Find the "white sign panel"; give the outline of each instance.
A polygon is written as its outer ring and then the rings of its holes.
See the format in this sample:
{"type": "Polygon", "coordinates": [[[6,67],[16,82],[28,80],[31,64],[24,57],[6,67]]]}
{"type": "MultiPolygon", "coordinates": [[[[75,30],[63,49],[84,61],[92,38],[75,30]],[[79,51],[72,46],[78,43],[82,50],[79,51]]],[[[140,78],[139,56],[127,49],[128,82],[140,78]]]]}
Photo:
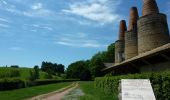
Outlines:
{"type": "Polygon", "coordinates": [[[156,100],[154,95],[150,81],[151,80],[145,79],[122,79],[121,82],[121,94],[122,100],[156,100]]]}

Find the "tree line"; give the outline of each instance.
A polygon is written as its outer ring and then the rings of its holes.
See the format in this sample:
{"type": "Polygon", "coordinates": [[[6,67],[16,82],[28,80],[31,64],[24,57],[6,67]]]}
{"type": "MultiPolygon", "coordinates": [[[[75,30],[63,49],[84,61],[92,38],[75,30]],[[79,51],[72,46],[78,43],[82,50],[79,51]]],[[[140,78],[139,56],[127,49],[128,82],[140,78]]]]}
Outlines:
{"type": "Polygon", "coordinates": [[[69,78],[74,78],[82,80],[90,80],[96,77],[98,77],[102,76],[101,68],[102,70],[105,66],[104,67],[104,63],[112,63],[116,60],[114,59],[115,55],[114,53],[115,51],[115,47],[114,43],[109,45],[106,51],[96,53],[95,56],[94,54],[90,60],[85,60],[77,61],[69,65],[66,71],[66,77],[69,78]]]}
{"type": "Polygon", "coordinates": [[[41,66],[41,70],[48,73],[49,74],[56,75],[58,73],[63,74],[65,70],[65,66],[61,64],[53,63],[49,62],[45,62],[43,61],[41,66]]]}

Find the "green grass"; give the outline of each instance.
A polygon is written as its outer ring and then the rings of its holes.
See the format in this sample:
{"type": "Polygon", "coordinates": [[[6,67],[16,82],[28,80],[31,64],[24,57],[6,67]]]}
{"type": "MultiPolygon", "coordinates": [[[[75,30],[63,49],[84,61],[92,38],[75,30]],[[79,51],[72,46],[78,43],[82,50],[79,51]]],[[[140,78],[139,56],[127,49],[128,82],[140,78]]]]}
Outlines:
{"type": "MultiPolygon", "coordinates": [[[[33,70],[33,68],[10,68],[0,67],[0,74],[3,74],[10,73],[10,71],[14,69],[19,70],[20,74],[20,78],[25,80],[28,79],[28,78],[30,74],[30,70],[33,70]]],[[[45,74],[47,73],[40,71],[40,79],[44,79],[45,74]]]]}
{"type": "Polygon", "coordinates": [[[83,91],[85,94],[84,96],[80,97],[80,100],[117,100],[119,99],[115,97],[104,93],[103,91],[98,88],[95,88],[94,86],[94,82],[80,82],[80,87],[83,91]]]}
{"type": "Polygon", "coordinates": [[[50,92],[55,91],[62,88],[67,86],[71,84],[71,82],[64,82],[66,83],[61,83],[46,85],[39,86],[27,88],[15,90],[9,91],[1,91],[0,94],[0,100],[21,100],[35,96],[46,93],[50,92]]]}

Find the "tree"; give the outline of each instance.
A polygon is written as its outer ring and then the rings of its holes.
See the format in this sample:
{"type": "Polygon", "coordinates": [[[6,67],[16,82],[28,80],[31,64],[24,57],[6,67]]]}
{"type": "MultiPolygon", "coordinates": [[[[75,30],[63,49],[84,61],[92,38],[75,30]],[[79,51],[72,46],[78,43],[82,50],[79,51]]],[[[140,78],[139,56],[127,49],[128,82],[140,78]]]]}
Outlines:
{"type": "Polygon", "coordinates": [[[108,46],[106,57],[108,58],[104,61],[108,62],[112,62],[112,64],[115,60],[115,44],[113,43],[108,46]]]}
{"type": "Polygon", "coordinates": [[[30,72],[30,76],[28,77],[30,81],[32,81],[36,80],[35,73],[33,70],[30,70],[29,74],[30,72]]]}
{"type": "Polygon", "coordinates": [[[93,77],[97,77],[102,76],[101,68],[102,69],[105,67],[103,62],[101,58],[101,53],[96,54],[95,56],[93,56],[89,65],[90,66],[90,70],[92,74],[93,77]]]}
{"type": "Polygon", "coordinates": [[[101,70],[104,68],[105,68],[104,62],[105,63],[113,63],[115,59],[115,44],[113,43],[109,45],[107,49],[107,51],[99,52],[94,55],[90,60],[84,61],[78,61],[73,63],[69,65],[66,72],[67,76],[67,78],[76,78],[85,79],[85,77],[93,76],[93,78],[102,76],[103,75],[101,70]],[[90,72],[90,73],[88,72],[89,70],[90,72]]]}
{"type": "Polygon", "coordinates": [[[66,72],[66,77],[69,78],[73,78],[83,80],[90,80],[91,78],[91,74],[88,68],[88,62],[86,61],[79,61],[75,62],[69,65],[66,72]]]}
{"type": "Polygon", "coordinates": [[[80,74],[80,80],[85,81],[91,80],[91,73],[88,69],[84,69],[80,74]]]}
{"type": "Polygon", "coordinates": [[[64,70],[65,66],[61,64],[53,63],[49,62],[45,62],[43,61],[41,66],[41,70],[48,73],[49,74],[56,75],[56,73],[61,74],[65,73],[64,72],[64,70]]]}
{"type": "Polygon", "coordinates": [[[19,68],[19,66],[17,65],[12,65],[9,67],[14,68],[19,68]]]}
{"type": "Polygon", "coordinates": [[[34,66],[35,75],[35,79],[39,79],[39,75],[40,77],[39,72],[39,66],[34,66]]]}

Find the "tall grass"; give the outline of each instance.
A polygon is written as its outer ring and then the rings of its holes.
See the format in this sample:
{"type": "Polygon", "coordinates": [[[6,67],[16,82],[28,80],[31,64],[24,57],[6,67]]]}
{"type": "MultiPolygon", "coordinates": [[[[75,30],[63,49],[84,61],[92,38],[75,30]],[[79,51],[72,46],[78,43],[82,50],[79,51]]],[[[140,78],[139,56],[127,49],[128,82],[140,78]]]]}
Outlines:
{"type": "Polygon", "coordinates": [[[95,89],[94,82],[80,82],[80,87],[83,91],[85,94],[84,96],[80,97],[80,100],[118,100],[115,96],[107,94],[103,93],[105,92],[101,90],[102,89],[96,88],[95,89]]]}

